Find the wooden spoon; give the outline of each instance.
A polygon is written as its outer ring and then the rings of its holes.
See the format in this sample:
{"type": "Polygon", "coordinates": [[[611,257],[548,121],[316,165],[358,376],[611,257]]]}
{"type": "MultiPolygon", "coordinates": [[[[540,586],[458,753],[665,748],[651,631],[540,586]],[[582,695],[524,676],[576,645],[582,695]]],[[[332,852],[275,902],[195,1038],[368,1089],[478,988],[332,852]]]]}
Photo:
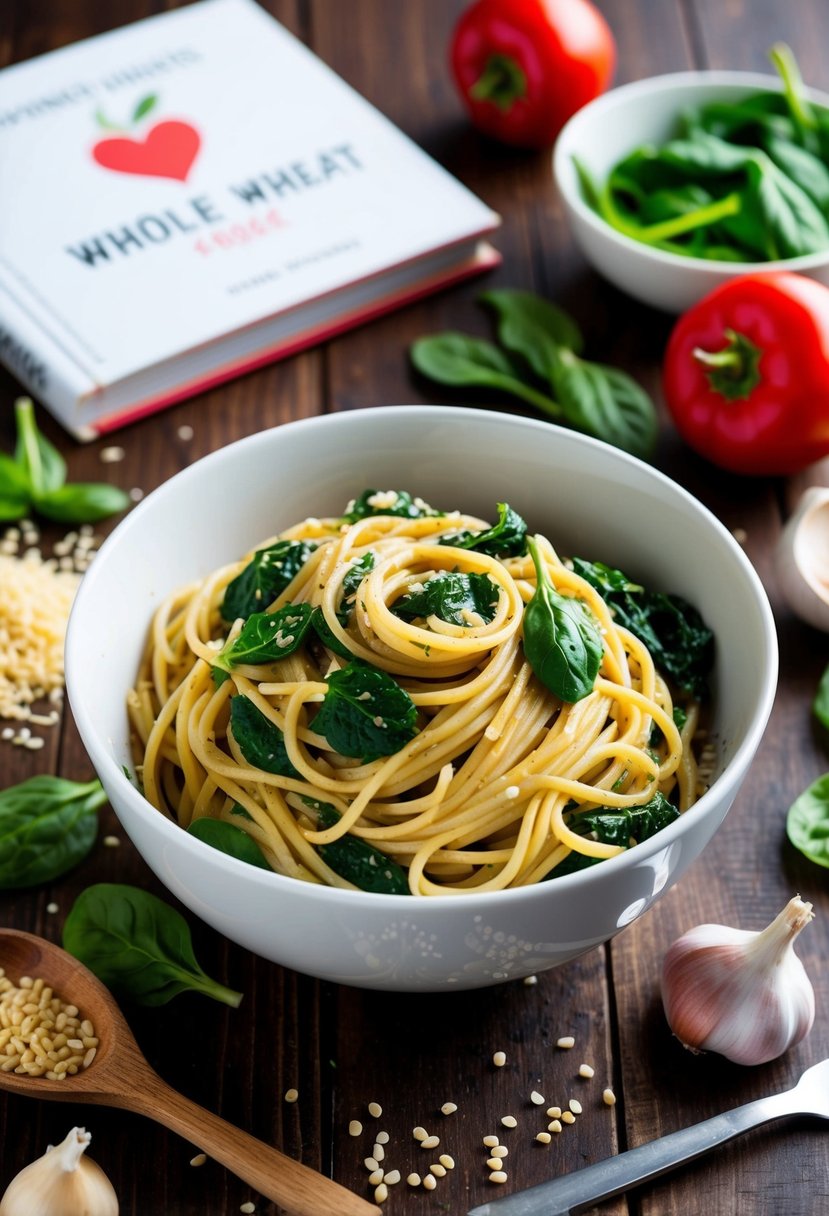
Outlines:
{"type": "Polygon", "coordinates": [[[12,929],[0,929],[0,966],[15,985],[22,976],[42,977],[66,1003],[74,1003],[93,1024],[99,1043],[96,1056],[87,1069],[59,1080],[0,1071],[0,1088],[25,1096],[116,1107],[147,1115],[194,1144],[293,1216],[376,1216],[377,1207],[306,1166],[286,1156],[184,1097],[162,1080],[145,1059],[112,995],[84,965],[59,947],[39,937],[12,929]]]}

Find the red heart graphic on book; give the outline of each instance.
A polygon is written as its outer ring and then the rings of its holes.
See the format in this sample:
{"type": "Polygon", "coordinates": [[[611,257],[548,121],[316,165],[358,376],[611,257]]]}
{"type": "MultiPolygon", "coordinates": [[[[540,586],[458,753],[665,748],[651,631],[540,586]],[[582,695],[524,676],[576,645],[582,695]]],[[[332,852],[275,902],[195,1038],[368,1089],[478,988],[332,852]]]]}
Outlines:
{"type": "Polygon", "coordinates": [[[175,120],[165,120],[154,125],[142,141],[123,136],[105,138],[96,143],[92,150],[93,159],[102,167],[122,173],[169,178],[184,182],[200,148],[201,139],[198,131],[188,123],[175,120]]]}

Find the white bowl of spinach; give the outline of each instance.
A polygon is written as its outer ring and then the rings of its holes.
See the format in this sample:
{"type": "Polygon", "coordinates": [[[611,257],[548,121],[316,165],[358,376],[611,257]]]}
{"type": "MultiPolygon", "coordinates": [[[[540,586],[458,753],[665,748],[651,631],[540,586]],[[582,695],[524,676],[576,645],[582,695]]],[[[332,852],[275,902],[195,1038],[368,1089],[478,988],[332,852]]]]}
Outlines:
{"type": "Polygon", "coordinates": [[[778,76],[719,70],[679,73],[643,80],[613,90],[578,112],[563,129],[554,151],[554,176],[576,240],[592,265],[615,285],[642,302],[679,313],[725,281],[741,274],[785,268],[829,283],[829,96],[803,86],[787,48],[773,49],[778,76]]]}
{"type": "MultiPolygon", "coordinates": [[[[397,990],[444,990],[491,985],[558,965],[608,939],[654,903],[701,853],[728,812],[761,739],[776,687],[777,653],[772,616],[761,582],[731,533],[688,493],[655,469],[610,445],[539,420],[462,407],[398,406],[337,413],[284,425],[239,441],[196,462],[149,495],[111,534],[85,576],[75,602],[66,644],[68,692],[81,736],[124,829],[157,876],[188,908],[230,939],[273,961],[329,981],[397,990]],[[599,864],[511,890],[418,896],[366,884],[352,865],[347,889],[283,876],[218,838],[199,838],[148,803],[136,781],[126,703],[138,670],[152,612],[173,590],[245,555],[261,540],[308,516],[335,516],[368,486],[416,494],[445,512],[458,508],[494,523],[497,502],[508,503],[533,531],[551,537],[561,553],[581,558],[602,577],[619,569],[658,599],[666,592],[697,608],[715,637],[708,706],[710,739],[716,752],[709,788],[688,811],[642,827],[635,845],[599,864]]],[[[643,599],[628,594],[629,583],[613,599],[634,632],[658,623],[643,599]]],[[[333,869],[354,859],[328,858],[333,869]]],[[[689,647],[673,647],[682,662],[689,647]]]]}

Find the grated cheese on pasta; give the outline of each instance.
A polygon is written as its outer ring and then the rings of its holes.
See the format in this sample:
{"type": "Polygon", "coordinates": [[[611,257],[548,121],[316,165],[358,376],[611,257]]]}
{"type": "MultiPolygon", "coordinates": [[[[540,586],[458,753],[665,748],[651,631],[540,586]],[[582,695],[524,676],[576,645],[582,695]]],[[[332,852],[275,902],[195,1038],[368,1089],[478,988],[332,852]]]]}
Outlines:
{"type": "Polygon", "coordinates": [[[64,687],[64,640],[70,610],[81,576],[72,570],[56,568],[56,563],[42,560],[38,550],[27,552],[22,558],[0,554],[0,718],[28,721],[32,716],[31,705],[40,698],[64,687]]]}

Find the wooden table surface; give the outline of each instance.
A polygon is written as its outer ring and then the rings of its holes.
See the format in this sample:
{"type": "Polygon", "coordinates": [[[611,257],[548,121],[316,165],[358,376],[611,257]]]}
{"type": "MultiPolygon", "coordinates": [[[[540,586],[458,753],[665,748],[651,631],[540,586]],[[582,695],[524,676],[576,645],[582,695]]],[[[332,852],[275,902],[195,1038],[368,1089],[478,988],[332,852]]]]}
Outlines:
{"type": "MultiPolygon", "coordinates": [[[[141,1046],[160,1074],[196,1101],[370,1198],[364,1159],[381,1127],[390,1133],[385,1162],[407,1174],[426,1160],[410,1136],[417,1123],[439,1132],[457,1167],[430,1193],[398,1185],[385,1206],[396,1216],[463,1213],[499,1193],[489,1182],[481,1140],[509,1110],[521,1123],[509,1134],[509,1190],[523,1188],[794,1083],[803,1068],[829,1054],[829,894],[825,872],[795,854],[784,838],[785,811],[802,789],[829,767],[827,743],[810,720],[810,701],[829,656],[828,638],[799,623],[783,605],[771,560],[795,485],[722,475],[684,450],[664,413],[656,464],[697,494],[743,541],[770,595],[780,635],[781,677],[772,719],[749,777],[715,842],[672,891],[611,943],[528,985],[520,982],[464,995],[381,994],[327,985],[256,958],[189,918],[202,965],[246,995],[237,1012],[188,994],[161,1010],[127,1010],[141,1046]],[[749,1069],[685,1052],[667,1030],[657,992],[662,953],[678,934],[705,920],[759,930],[796,891],[815,904],[816,920],[800,940],[800,952],[816,988],[818,1014],[810,1037],[775,1063],[749,1069]],[[535,1143],[530,1092],[535,1087],[555,1103],[577,1095],[585,1112],[547,1148],[535,1143]],[[572,1053],[555,1049],[556,1038],[571,1032],[577,1041],[572,1053]],[[603,1106],[600,1092],[609,1082],[619,1098],[614,1108],[603,1106]],[[592,1082],[575,1077],[582,1060],[596,1069],[592,1082]],[[367,1126],[361,1140],[347,1135],[353,1117],[367,1126]],[[384,1107],[379,1121],[365,1113],[370,1100],[384,1107]],[[507,1053],[506,1068],[490,1064],[497,1048],[507,1053]],[[451,1119],[439,1114],[446,1100],[459,1106],[451,1119]],[[300,1092],[296,1104],[282,1100],[289,1086],[300,1092]]],[[[632,372],[660,401],[659,368],[671,318],[632,302],[592,273],[570,241],[550,176],[549,155],[501,150],[478,137],[465,122],[446,67],[446,46],[461,0],[268,0],[265,7],[504,217],[497,242],[504,262],[488,283],[539,290],[575,313],[596,356],[632,372]]],[[[193,460],[238,437],[300,417],[396,402],[439,402],[442,394],[411,374],[406,349],[416,336],[449,327],[484,333],[487,326],[474,303],[480,280],[443,293],[280,364],[268,367],[126,429],[114,439],[126,452],[120,464],[101,463],[102,442],[79,446],[41,413],[45,431],[66,456],[71,480],[106,479],[147,492],[193,460]]],[[[92,1130],[94,1156],[110,1174],[128,1216],[226,1216],[251,1199],[260,1214],[277,1210],[216,1163],[191,1168],[192,1146],[135,1115],[0,1097],[0,1186],[77,1122],[92,1130]]],[[[601,0],[620,47],[616,83],[691,67],[766,69],[766,49],[780,37],[792,44],[807,82],[829,89],[829,4],[814,0],[601,0]]],[[[797,1216],[829,1212],[829,1149],[819,1123],[803,1119],[754,1132],[677,1173],[603,1206],[601,1212],[647,1216],[782,1213],[797,1216]]],[[[78,869],[46,889],[0,894],[0,923],[60,939],[63,920],[78,892],[95,881],[133,882],[165,895],[107,808],[94,852],[78,869]],[[120,848],[103,847],[106,834],[119,835],[120,848]]],[[[146,0],[101,5],[90,0],[13,0],[0,8],[0,65],[21,60],[164,7],[146,0]]],[[[50,770],[79,780],[93,774],[69,714],[38,753],[0,743],[0,784],[50,770]]],[[[0,449],[11,447],[16,383],[6,372],[0,375],[0,449]]],[[[475,393],[452,398],[475,404],[475,393]]]]}

